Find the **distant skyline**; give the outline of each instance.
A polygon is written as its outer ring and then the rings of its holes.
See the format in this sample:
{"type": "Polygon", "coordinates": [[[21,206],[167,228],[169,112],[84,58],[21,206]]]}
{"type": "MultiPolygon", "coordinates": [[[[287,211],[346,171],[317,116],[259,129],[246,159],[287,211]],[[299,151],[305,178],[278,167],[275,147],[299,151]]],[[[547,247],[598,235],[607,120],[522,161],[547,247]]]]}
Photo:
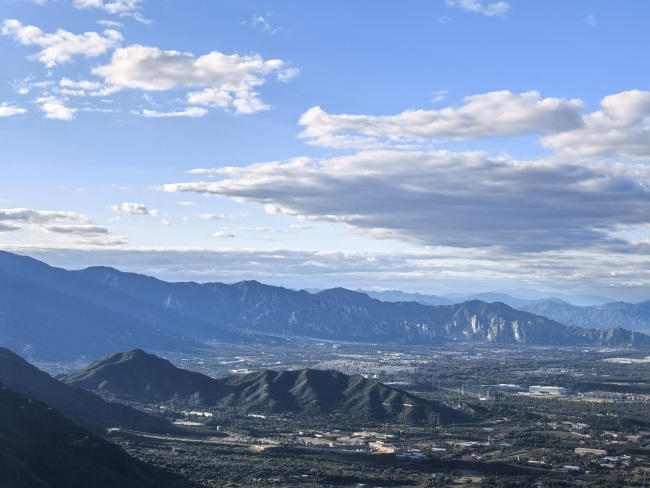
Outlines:
{"type": "Polygon", "coordinates": [[[444,0],[327,2],[175,0],[0,0],[0,51],[3,61],[0,88],[0,236],[1,248],[70,269],[100,264],[174,281],[236,281],[252,279],[293,288],[390,289],[435,294],[522,287],[567,294],[595,294],[628,301],[650,300],[650,69],[648,61],[650,3],[594,0],[444,0]]]}

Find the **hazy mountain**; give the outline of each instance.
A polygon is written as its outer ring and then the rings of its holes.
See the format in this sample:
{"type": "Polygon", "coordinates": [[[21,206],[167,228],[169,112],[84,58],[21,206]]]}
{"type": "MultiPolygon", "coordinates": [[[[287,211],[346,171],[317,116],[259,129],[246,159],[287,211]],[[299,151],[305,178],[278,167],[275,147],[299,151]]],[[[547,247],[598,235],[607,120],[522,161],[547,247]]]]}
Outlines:
{"type": "Polygon", "coordinates": [[[120,448],[76,425],[42,402],[24,397],[0,383],[0,486],[15,488],[85,488],[89,486],[96,488],[151,488],[163,486],[172,488],[191,487],[195,485],[177,476],[148,465],[133,458],[120,448]]]}
{"type": "Polygon", "coordinates": [[[358,292],[366,294],[372,298],[388,302],[415,302],[427,305],[431,305],[435,306],[440,305],[447,305],[455,303],[455,301],[441,296],[416,293],[408,293],[397,290],[369,291],[368,290],[357,290],[358,292]]]}
{"type": "MultiPolygon", "coordinates": [[[[125,292],[110,281],[111,275],[97,269],[80,272],[55,268],[31,258],[0,251],[0,344],[22,353],[43,359],[54,359],[104,355],[116,350],[143,347],[161,349],[198,347],[197,337],[207,336],[214,339],[242,341],[243,337],[232,332],[219,330],[218,326],[175,313],[173,299],[166,301],[171,291],[160,301],[148,300],[161,286],[172,291],[175,285],[156,280],[142,275],[129,275],[130,283],[145,290],[145,295],[125,292]]],[[[189,283],[183,288],[200,287],[189,283]]]]}
{"type": "MultiPolygon", "coordinates": [[[[563,326],[555,321],[511,308],[504,304],[472,301],[451,305],[428,306],[415,302],[382,302],[362,293],[336,288],[314,294],[247,281],[234,284],[212,283],[169,283],[142,275],[121,272],[112,268],[94,267],[79,271],[68,271],[50,267],[33,259],[0,252],[0,329],[0,342],[34,355],[87,354],[103,355],[108,351],[138,347],[174,350],[194,347],[202,340],[241,341],[256,337],[296,336],[362,342],[412,342],[483,341],[503,343],[563,345],[590,344],[628,345],[617,341],[623,337],[619,334],[603,337],[563,326]]],[[[647,345],[650,338],[635,334],[633,345],[647,345]]]]}
{"type": "Polygon", "coordinates": [[[550,300],[560,300],[575,305],[582,306],[601,305],[617,301],[612,298],[595,295],[575,294],[564,294],[556,292],[547,292],[533,289],[521,288],[516,289],[506,288],[494,290],[494,292],[508,295],[514,298],[522,299],[530,301],[550,300]]]}
{"type": "Polygon", "coordinates": [[[598,306],[581,307],[567,303],[560,303],[548,301],[528,303],[521,309],[550,318],[566,325],[603,329],[622,327],[650,334],[650,301],[634,304],[622,302],[616,302],[598,306]]]}
{"type": "Polygon", "coordinates": [[[265,371],[217,379],[178,368],[165,360],[138,350],[113,355],[95,362],[78,372],[61,379],[69,384],[93,390],[103,395],[141,403],[173,403],[179,406],[191,406],[215,409],[233,409],[240,412],[273,413],[291,412],[308,415],[342,414],[349,420],[383,422],[458,421],[464,416],[440,403],[426,400],[359,375],[349,376],[339,372],[307,369],[281,372],[265,371]]]}
{"type": "Polygon", "coordinates": [[[0,347],[0,382],[21,395],[41,401],[55,408],[63,415],[77,424],[95,431],[103,431],[108,427],[115,427],[119,426],[140,430],[147,430],[163,432],[169,432],[172,426],[167,420],[152,416],[124,405],[108,402],[96,395],[82,389],[67,385],[51,377],[8,349],[0,347]]]}
{"type": "Polygon", "coordinates": [[[456,303],[472,299],[484,299],[480,296],[498,295],[506,299],[496,300],[484,300],[487,301],[500,301],[511,305],[517,302],[510,300],[521,300],[525,302],[534,302],[548,300],[561,301],[580,306],[600,305],[616,301],[615,299],[594,295],[574,295],[542,291],[533,289],[521,288],[514,289],[510,288],[500,288],[489,292],[473,293],[447,293],[442,296],[456,303]]]}

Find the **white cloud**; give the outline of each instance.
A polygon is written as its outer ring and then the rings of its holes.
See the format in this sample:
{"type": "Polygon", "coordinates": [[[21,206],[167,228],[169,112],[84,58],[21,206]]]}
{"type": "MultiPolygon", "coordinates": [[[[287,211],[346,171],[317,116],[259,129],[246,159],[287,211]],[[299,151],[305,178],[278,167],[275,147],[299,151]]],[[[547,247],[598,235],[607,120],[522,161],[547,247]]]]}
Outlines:
{"type": "Polygon", "coordinates": [[[44,234],[65,235],[64,245],[85,243],[92,246],[113,244],[114,245],[124,244],[125,240],[121,237],[112,236],[108,228],[94,224],[84,215],[76,212],[60,211],[40,211],[23,208],[15,208],[11,209],[0,209],[0,232],[12,231],[37,232],[40,237],[44,234]]]}
{"type": "Polygon", "coordinates": [[[191,118],[201,117],[207,114],[208,110],[204,108],[198,107],[190,107],[183,110],[176,111],[170,112],[160,112],[146,109],[141,112],[136,112],[137,114],[145,117],[156,118],[184,117],[193,117],[191,118]]]}
{"type": "Polygon", "coordinates": [[[128,215],[148,215],[151,213],[144,204],[128,202],[124,202],[119,205],[108,206],[108,208],[116,212],[128,215]]]}
{"type": "Polygon", "coordinates": [[[284,163],[274,162],[256,164],[241,168],[231,167],[222,169],[223,180],[211,182],[190,182],[164,185],[164,191],[218,195],[263,205],[268,212],[288,215],[307,220],[335,222],[375,237],[390,237],[425,245],[461,248],[501,248],[516,252],[538,252],[548,250],[583,249],[626,242],[616,236],[616,232],[629,226],[650,224],[650,167],[642,165],[594,163],[574,164],[552,161],[517,161],[505,158],[488,158],[482,153],[423,152],[392,150],[366,152],[324,160],[301,158],[284,163]]]}
{"type": "Polygon", "coordinates": [[[44,90],[54,85],[54,82],[48,81],[35,82],[32,77],[27,77],[21,80],[17,80],[12,83],[13,88],[15,89],[18,94],[24,95],[28,94],[35,89],[40,90],[44,90]]]}
{"type": "Polygon", "coordinates": [[[446,137],[456,139],[469,139],[504,136],[531,133],[554,133],[579,127],[582,123],[580,111],[582,104],[579,100],[566,100],[555,98],[541,98],[539,93],[533,91],[519,94],[515,94],[508,91],[500,91],[466,97],[461,107],[449,107],[438,110],[409,110],[393,116],[349,115],[330,115],[319,107],[311,108],[301,116],[299,123],[305,127],[300,136],[308,139],[311,144],[328,147],[348,147],[371,148],[385,143],[446,137]]]}
{"type": "Polygon", "coordinates": [[[279,77],[288,69],[285,62],[277,59],[265,60],[257,55],[250,56],[230,55],[214,52],[197,58],[193,54],[174,51],[163,51],[157,48],[137,45],[118,49],[113,54],[110,64],[98,67],[93,70],[94,74],[103,78],[105,82],[123,89],[136,89],[148,91],[185,90],[201,89],[187,93],[187,100],[189,104],[232,109],[237,113],[253,113],[270,108],[262,102],[256,89],[265,83],[267,77],[274,73],[279,77]]]}
{"type": "Polygon", "coordinates": [[[252,26],[257,27],[266,32],[270,34],[274,34],[281,30],[281,27],[273,26],[270,22],[270,18],[272,15],[272,13],[268,13],[264,14],[253,14],[249,23],[252,26]]]}
{"type": "Polygon", "coordinates": [[[21,107],[10,105],[6,103],[0,103],[0,117],[9,117],[23,114],[27,112],[27,110],[21,107]]]}
{"type": "Polygon", "coordinates": [[[510,8],[509,3],[502,1],[487,3],[481,0],[446,0],[446,4],[451,7],[459,8],[463,10],[488,16],[505,16],[508,12],[510,8]]]}
{"type": "Polygon", "coordinates": [[[78,109],[66,106],[63,100],[52,96],[37,98],[36,103],[40,105],[40,109],[45,113],[45,118],[51,119],[68,121],[73,120],[78,109]]]}
{"type": "Polygon", "coordinates": [[[117,28],[121,28],[125,26],[122,23],[114,21],[108,20],[98,20],[97,23],[103,27],[117,28]]]}
{"type": "Polygon", "coordinates": [[[598,25],[598,19],[593,15],[591,14],[586,17],[585,16],[584,22],[589,25],[594,26],[598,25]]]}
{"type": "Polygon", "coordinates": [[[224,216],[209,213],[199,214],[199,218],[205,220],[211,221],[218,220],[223,220],[224,216]]]}
{"type": "Polygon", "coordinates": [[[212,236],[218,238],[233,238],[236,236],[234,235],[222,230],[221,230],[213,233],[212,236]]]}
{"type": "Polygon", "coordinates": [[[89,223],[88,218],[81,214],[75,212],[59,211],[37,211],[24,208],[15,208],[13,209],[0,209],[0,222],[5,222],[9,221],[19,223],[36,224],[59,223],[67,223],[71,221],[89,223]]]}
{"type": "Polygon", "coordinates": [[[583,116],[584,121],[582,125],[576,129],[546,136],[541,141],[543,146],[554,150],[563,156],[576,157],[593,157],[608,156],[636,160],[647,161],[650,157],[650,92],[646,91],[634,90],[607,96],[601,100],[601,110],[583,116]]]}
{"type": "Polygon", "coordinates": [[[74,4],[77,8],[84,9],[94,8],[103,10],[111,14],[119,14],[128,13],[136,11],[140,8],[140,4],[143,0],[116,0],[112,1],[98,0],[75,0],[74,4]]]}
{"type": "Polygon", "coordinates": [[[75,81],[69,78],[65,77],[59,81],[59,87],[53,90],[58,94],[64,96],[82,96],[101,97],[110,95],[119,91],[119,88],[106,85],[96,81],[84,80],[75,81]]]}
{"type": "Polygon", "coordinates": [[[44,33],[40,28],[33,26],[25,26],[20,21],[13,19],[8,19],[3,21],[0,31],[2,35],[13,37],[19,43],[25,45],[36,45],[43,49],[33,57],[49,67],[53,67],[71,61],[73,57],[81,55],[88,57],[97,57],[118,45],[122,38],[122,34],[114,30],[105,30],[102,35],[96,32],[88,32],[78,35],[59,28],[55,33],[44,33]]]}
{"type": "Polygon", "coordinates": [[[106,234],[110,232],[106,227],[93,225],[54,225],[44,227],[45,231],[62,234],[87,235],[106,234]]]}

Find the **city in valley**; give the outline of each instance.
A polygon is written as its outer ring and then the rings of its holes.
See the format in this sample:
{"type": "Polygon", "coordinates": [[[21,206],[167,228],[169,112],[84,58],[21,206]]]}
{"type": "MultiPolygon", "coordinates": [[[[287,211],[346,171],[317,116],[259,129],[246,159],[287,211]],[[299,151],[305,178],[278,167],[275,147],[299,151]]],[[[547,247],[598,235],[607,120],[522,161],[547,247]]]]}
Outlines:
{"type": "MultiPolygon", "coordinates": [[[[455,421],[406,417],[397,421],[368,417],[358,419],[338,412],[316,415],[280,406],[212,408],[179,397],[160,402],[118,395],[119,399],[139,408],[169,417],[181,430],[174,433],[152,433],[124,428],[111,428],[106,436],[139,459],[181,473],[204,486],[414,486],[554,487],[559,486],[647,486],[650,481],[650,358],[647,351],[616,348],[485,347],[463,344],[434,347],[365,344],[311,340],[278,340],[279,344],[252,347],[210,344],[199,354],[158,352],[176,366],[217,378],[250,374],[265,370],[335,370],[348,375],[360,375],[424,399],[438,401],[463,414],[455,421]]],[[[60,376],[81,368],[83,364],[41,363],[40,367],[60,376]]],[[[423,406],[405,403],[402,408],[416,410],[423,406]]],[[[102,394],[113,399],[108,387],[102,394]]]]}

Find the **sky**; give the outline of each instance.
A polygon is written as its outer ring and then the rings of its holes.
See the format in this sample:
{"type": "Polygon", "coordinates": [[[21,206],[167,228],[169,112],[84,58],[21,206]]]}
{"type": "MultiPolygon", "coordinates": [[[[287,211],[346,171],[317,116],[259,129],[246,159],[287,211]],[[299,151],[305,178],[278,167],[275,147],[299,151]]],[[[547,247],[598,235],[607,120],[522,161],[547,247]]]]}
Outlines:
{"type": "Polygon", "coordinates": [[[294,288],[397,289],[421,293],[476,292],[507,287],[605,296],[627,301],[650,299],[650,63],[648,59],[650,2],[590,0],[413,0],[406,3],[386,0],[273,1],[249,0],[0,0],[0,247],[70,269],[99,265],[152,275],[169,281],[228,282],[251,280],[294,288]]]}

